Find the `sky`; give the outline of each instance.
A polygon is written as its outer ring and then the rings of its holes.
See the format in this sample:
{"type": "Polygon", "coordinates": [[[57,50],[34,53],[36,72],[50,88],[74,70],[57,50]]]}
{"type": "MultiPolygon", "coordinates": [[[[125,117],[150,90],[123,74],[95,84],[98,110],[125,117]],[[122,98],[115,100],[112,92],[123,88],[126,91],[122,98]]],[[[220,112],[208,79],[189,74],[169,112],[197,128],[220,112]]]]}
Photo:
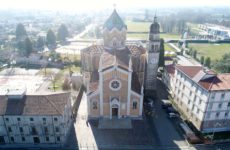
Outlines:
{"type": "Polygon", "coordinates": [[[200,6],[198,7],[219,6],[230,6],[230,0],[0,0],[0,9],[40,9],[61,10],[97,10],[113,8],[115,3],[117,9],[135,8],[138,7],[151,7],[155,8],[168,7],[194,7],[200,6]]]}

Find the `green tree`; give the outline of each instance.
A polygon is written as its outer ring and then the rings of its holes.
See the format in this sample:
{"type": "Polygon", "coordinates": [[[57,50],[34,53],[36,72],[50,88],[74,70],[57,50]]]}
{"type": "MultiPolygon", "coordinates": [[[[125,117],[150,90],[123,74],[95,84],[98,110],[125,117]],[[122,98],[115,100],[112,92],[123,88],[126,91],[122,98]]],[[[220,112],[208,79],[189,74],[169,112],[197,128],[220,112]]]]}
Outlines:
{"type": "Polygon", "coordinates": [[[31,40],[27,37],[24,42],[24,43],[25,48],[24,46],[25,50],[24,48],[24,54],[28,57],[32,51],[33,49],[33,48],[31,40]]]}
{"type": "Polygon", "coordinates": [[[185,46],[187,49],[189,45],[188,41],[185,41],[185,46]]]}
{"type": "Polygon", "coordinates": [[[200,61],[200,62],[203,66],[204,62],[204,56],[201,56],[200,61]]]}
{"type": "Polygon", "coordinates": [[[60,54],[54,51],[52,51],[49,53],[49,57],[50,57],[52,61],[60,61],[61,59],[61,58],[60,54]]]}
{"type": "Polygon", "coordinates": [[[194,50],[193,53],[193,58],[196,59],[197,57],[197,50],[194,50]]]}
{"type": "Polygon", "coordinates": [[[160,41],[160,48],[159,59],[158,66],[160,67],[164,67],[165,66],[164,53],[165,49],[164,51],[164,41],[162,38],[160,41]]]}
{"type": "Polygon", "coordinates": [[[181,55],[185,54],[184,53],[184,48],[181,48],[181,55]]]}
{"type": "Polygon", "coordinates": [[[19,51],[19,53],[21,53],[22,55],[24,48],[25,50],[25,45],[24,41],[21,40],[17,42],[17,47],[19,51]]]}
{"type": "Polygon", "coordinates": [[[206,57],[205,60],[205,61],[204,65],[209,68],[211,67],[211,61],[210,57],[206,57]]]}
{"type": "Polygon", "coordinates": [[[189,53],[189,55],[193,55],[193,48],[190,48],[189,51],[188,55],[189,53]]]}
{"type": "Polygon", "coordinates": [[[218,72],[225,73],[230,73],[230,53],[226,53],[228,54],[224,54],[221,59],[217,61],[214,63],[214,67],[218,72]]]}
{"type": "Polygon", "coordinates": [[[56,87],[57,89],[56,84],[59,79],[60,81],[61,76],[62,76],[61,72],[56,73],[58,74],[52,74],[51,76],[51,80],[54,92],[55,90],[56,92],[56,87]]]}
{"type": "Polygon", "coordinates": [[[19,23],[16,28],[16,40],[23,40],[27,35],[27,33],[23,24],[19,23]]]}
{"type": "Polygon", "coordinates": [[[56,46],[56,37],[54,33],[50,28],[47,33],[47,34],[46,38],[47,46],[52,46],[52,47],[56,46]]]}
{"type": "Polygon", "coordinates": [[[44,42],[43,38],[39,36],[36,43],[36,47],[40,50],[44,49],[44,42]]]}
{"type": "Polygon", "coordinates": [[[66,26],[63,24],[62,23],[58,30],[57,37],[60,42],[65,42],[67,37],[68,37],[69,33],[66,26]]]}

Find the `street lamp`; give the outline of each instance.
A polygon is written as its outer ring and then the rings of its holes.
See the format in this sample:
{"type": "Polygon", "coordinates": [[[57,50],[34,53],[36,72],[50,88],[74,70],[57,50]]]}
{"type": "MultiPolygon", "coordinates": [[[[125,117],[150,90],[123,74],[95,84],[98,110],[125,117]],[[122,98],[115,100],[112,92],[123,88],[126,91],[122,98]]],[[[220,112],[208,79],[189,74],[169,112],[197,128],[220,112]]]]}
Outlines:
{"type": "Polygon", "coordinates": [[[213,132],[211,141],[213,142],[214,137],[215,133],[215,129],[214,128],[221,127],[222,125],[218,122],[217,121],[214,125],[213,132]]]}

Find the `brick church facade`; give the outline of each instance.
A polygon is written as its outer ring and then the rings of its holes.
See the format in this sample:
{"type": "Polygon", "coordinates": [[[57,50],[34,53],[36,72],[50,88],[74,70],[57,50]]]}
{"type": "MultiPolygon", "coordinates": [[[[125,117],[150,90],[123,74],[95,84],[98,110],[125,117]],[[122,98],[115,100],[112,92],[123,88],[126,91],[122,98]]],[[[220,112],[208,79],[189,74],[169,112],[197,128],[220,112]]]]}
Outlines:
{"type": "Polygon", "coordinates": [[[146,67],[148,60],[148,52],[144,47],[136,45],[126,45],[126,35],[127,27],[116,11],[115,9],[109,18],[108,18],[103,27],[103,45],[93,45],[82,50],[81,53],[82,68],[83,74],[83,81],[87,91],[88,115],[88,119],[95,118],[127,118],[125,117],[134,118],[141,118],[142,116],[145,78],[146,74],[146,67]]]}

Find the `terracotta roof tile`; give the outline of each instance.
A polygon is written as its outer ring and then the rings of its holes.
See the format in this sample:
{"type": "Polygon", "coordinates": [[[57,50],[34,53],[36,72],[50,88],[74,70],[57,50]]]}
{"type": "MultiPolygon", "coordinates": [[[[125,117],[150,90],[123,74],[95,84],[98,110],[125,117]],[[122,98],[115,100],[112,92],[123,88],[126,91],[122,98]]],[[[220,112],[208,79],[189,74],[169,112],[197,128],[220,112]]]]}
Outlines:
{"type": "MultiPolygon", "coordinates": [[[[198,80],[197,82],[199,85],[207,90],[215,91],[216,90],[230,90],[230,73],[219,74],[215,74],[217,73],[211,70],[206,71],[208,72],[203,72],[208,75],[208,78],[203,78],[205,79],[200,78],[199,82],[198,80]]],[[[177,70],[178,69],[188,76],[192,79],[198,75],[203,68],[200,66],[176,66],[177,70]]]]}
{"type": "Polygon", "coordinates": [[[183,72],[185,74],[192,79],[199,71],[203,69],[202,66],[186,66],[176,65],[176,68],[183,72]]]}
{"type": "Polygon", "coordinates": [[[0,115],[62,115],[62,114],[69,99],[70,95],[70,93],[58,93],[58,94],[38,95],[27,95],[22,99],[7,99],[9,98],[5,95],[0,96],[0,115]]]}
{"type": "Polygon", "coordinates": [[[128,49],[125,50],[115,51],[108,52],[110,51],[105,51],[102,55],[101,57],[102,61],[102,69],[106,69],[111,66],[117,65],[119,67],[123,69],[128,70],[129,66],[130,53],[128,49]]]}
{"type": "Polygon", "coordinates": [[[127,45],[127,47],[130,51],[132,55],[140,55],[146,53],[146,49],[144,47],[135,45],[127,45]]]}
{"type": "Polygon", "coordinates": [[[102,53],[104,49],[103,45],[92,45],[86,48],[81,50],[81,52],[86,53],[102,53]]]}
{"type": "Polygon", "coordinates": [[[91,73],[91,76],[89,86],[89,91],[92,92],[96,91],[98,89],[99,81],[99,73],[96,71],[95,71],[91,73]]]}
{"type": "Polygon", "coordinates": [[[221,74],[218,74],[217,77],[213,82],[211,86],[210,90],[230,90],[230,73],[225,73],[221,74]]]}
{"type": "Polygon", "coordinates": [[[132,74],[131,88],[133,91],[139,94],[141,94],[141,85],[139,81],[138,75],[134,72],[132,74]]]}
{"type": "Polygon", "coordinates": [[[171,65],[166,65],[165,68],[168,73],[172,75],[174,75],[175,71],[175,65],[173,64],[169,64],[171,65]]]}

